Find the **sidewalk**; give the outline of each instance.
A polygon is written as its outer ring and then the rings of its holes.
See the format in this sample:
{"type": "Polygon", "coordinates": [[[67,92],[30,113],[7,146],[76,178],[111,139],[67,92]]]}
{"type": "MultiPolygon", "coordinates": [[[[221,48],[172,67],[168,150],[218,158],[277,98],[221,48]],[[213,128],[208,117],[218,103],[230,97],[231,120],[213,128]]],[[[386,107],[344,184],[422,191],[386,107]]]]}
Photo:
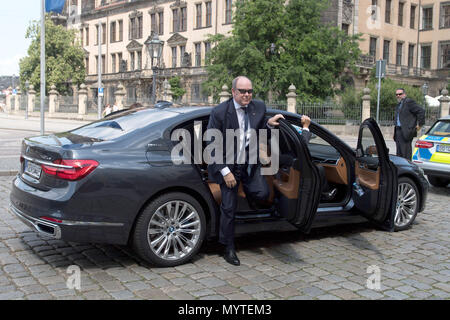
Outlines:
{"type": "MultiPolygon", "coordinates": [[[[30,116],[25,120],[23,115],[15,115],[3,113],[0,113],[0,129],[22,130],[27,131],[40,132],[40,117],[34,117],[30,116]]],[[[51,133],[67,131],[92,122],[92,121],[75,120],[71,120],[50,118],[45,118],[44,125],[45,133],[51,133]]]]}

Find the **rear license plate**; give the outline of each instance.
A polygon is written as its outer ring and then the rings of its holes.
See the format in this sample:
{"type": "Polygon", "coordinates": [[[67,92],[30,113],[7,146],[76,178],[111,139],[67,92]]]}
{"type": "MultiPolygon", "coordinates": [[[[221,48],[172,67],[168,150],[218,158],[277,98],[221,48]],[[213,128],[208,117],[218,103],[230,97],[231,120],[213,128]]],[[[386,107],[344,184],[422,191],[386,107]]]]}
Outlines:
{"type": "Polygon", "coordinates": [[[32,162],[26,160],[24,166],[24,173],[25,173],[34,178],[39,179],[40,179],[41,172],[42,170],[41,166],[32,162]]]}
{"type": "Polygon", "coordinates": [[[437,152],[439,152],[450,153],[450,145],[445,144],[441,144],[437,146],[437,152]]]}

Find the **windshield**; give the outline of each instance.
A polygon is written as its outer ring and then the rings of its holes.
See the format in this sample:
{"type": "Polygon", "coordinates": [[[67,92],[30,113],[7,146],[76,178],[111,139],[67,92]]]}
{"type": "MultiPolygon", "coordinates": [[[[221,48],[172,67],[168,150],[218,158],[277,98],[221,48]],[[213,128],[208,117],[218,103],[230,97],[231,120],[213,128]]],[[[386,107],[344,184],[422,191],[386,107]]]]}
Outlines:
{"type": "Polygon", "coordinates": [[[89,124],[71,131],[69,132],[80,136],[103,140],[110,140],[127,134],[137,129],[144,127],[162,120],[170,118],[179,115],[176,113],[158,109],[145,109],[123,114],[119,114],[116,116],[103,119],[89,124]]]}
{"type": "Polygon", "coordinates": [[[446,137],[450,137],[450,121],[439,121],[432,127],[428,133],[428,135],[439,136],[446,137]]]}

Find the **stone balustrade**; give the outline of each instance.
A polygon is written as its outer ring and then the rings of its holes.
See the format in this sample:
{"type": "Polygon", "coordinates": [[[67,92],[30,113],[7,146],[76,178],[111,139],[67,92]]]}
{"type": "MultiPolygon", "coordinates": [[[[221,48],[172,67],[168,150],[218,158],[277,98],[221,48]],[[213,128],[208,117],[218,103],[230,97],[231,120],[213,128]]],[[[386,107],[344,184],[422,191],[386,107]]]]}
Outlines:
{"type": "MultiPolygon", "coordinates": [[[[30,85],[28,92],[22,93],[21,88],[17,86],[15,95],[8,95],[6,98],[6,104],[5,111],[8,113],[24,113],[20,109],[22,94],[27,94],[27,99],[28,113],[31,114],[35,111],[36,93],[34,87],[30,85]]],[[[81,84],[76,90],[77,99],[73,98],[78,106],[78,112],[74,114],[73,118],[82,119],[90,119],[94,120],[98,118],[98,113],[89,113],[89,105],[88,101],[92,98],[89,93],[89,89],[85,84],[81,84]]],[[[71,117],[67,113],[63,114],[59,111],[60,96],[54,85],[52,85],[48,94],[49,98],[48,102],[49,106],[49,117],[71,117]]],[[[297,99],[296,88],[292,83],[286,95],[287,101],[287,111],[296,113],[298,104],[297,99]]],[[[125,108],[126,97],[127,93],[121,82],[114,92],[114,104],[121,110],[125,108]]],[[[364,87],[363,91],[361,117],[361,122],[370,116],[370,89],[364,87]]],[[[440,108],[440,117],[449,115],[450,103],[448,92],[445,88],[442,92],[442,96],[439,100],[441,105],[440,108]]],[[[159,96],[167,101],[173,101],[170,84],[166,81],[163,88],[164,92],[161,92],[159,96]]],[[[223,85],[219,97],[219,101],[222,102],[231,98],[231,94],[227,85],[223,85]]]]}

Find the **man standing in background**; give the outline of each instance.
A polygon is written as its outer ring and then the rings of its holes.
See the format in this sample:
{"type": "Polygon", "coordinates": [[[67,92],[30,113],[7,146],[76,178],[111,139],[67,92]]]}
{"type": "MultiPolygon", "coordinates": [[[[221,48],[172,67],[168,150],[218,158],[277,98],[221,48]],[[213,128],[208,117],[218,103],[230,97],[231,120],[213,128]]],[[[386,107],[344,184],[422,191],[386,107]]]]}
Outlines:
{"type": "Polygon", "coordinates": [[[424,124],[425,122],[425,110],[421,107],[413,100],[406,97],[406,91],[402,88],[398,88],[396,91],[396,96],[398,103],[395,114],[395,121],[394,140],[396,144],[397,155],[411,161],[412,153],[412,139],[417,136],[417,133],[424,124]]]}

